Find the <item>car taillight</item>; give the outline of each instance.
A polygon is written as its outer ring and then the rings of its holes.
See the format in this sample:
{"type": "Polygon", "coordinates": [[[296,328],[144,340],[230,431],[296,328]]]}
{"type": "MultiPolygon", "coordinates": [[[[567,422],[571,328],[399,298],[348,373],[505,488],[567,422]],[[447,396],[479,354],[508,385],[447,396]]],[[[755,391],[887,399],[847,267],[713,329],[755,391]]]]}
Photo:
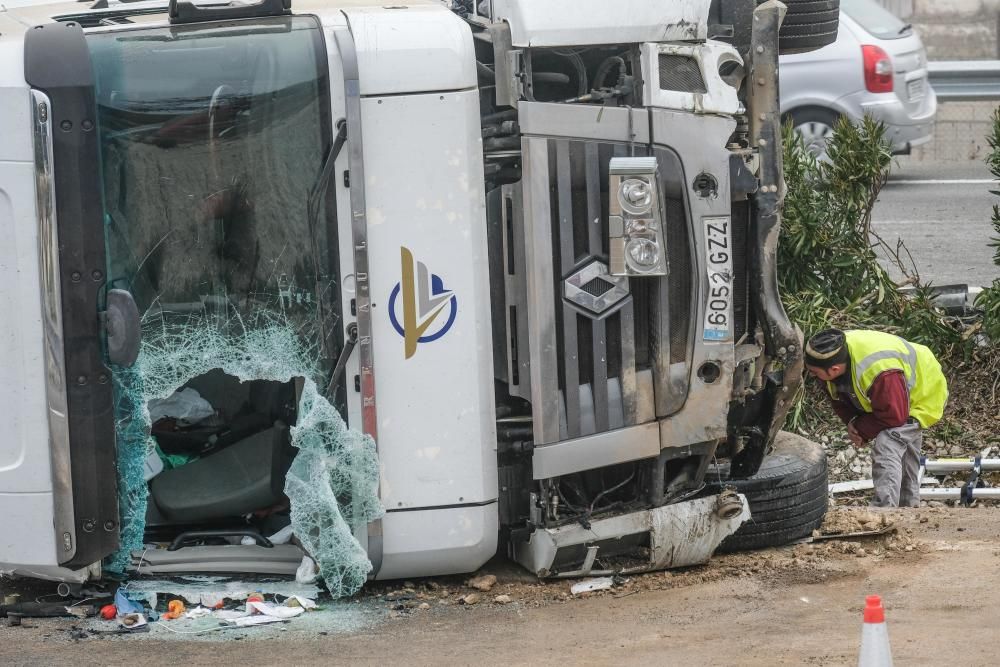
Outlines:
{"type": "Polygon", "coordinates": [[[887,53],[880,47],[873,45],[862,45],[864,69],[864,75],[866,88],[869,92],[878,93],[893,92],[893,70],[891,61],[887,53]]]}

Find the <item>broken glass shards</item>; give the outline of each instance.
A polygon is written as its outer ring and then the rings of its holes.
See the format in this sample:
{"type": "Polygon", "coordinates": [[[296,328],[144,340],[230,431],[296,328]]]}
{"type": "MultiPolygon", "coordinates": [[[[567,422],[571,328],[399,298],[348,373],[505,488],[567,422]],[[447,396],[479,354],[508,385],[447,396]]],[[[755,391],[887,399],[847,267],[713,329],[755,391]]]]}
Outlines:
{"type": "Polygon", "coordinates": [[[322,395],[317,382],[326,382],[315,352],[283,317],[258,313],[250,323],[238,318],[223,325],[204,314],[190,314],[181,319],[148,314],[144,319],[142,348],[134,367],[115,370],[117,397],[116,424],[119,471],[119,499],[122,524],[120,550],[105,564],[109,571],[122,572],[131,564],[131,551],[142,551],[148,491],[144,477],[144,460],[156,444],[150,433],[152,426],[147,402],[168,397],[192,379],[217,369],[242,381],[264,380],[282,382],[302,378],[296,423],[290,429],[291,443],[298,451],[286,478],[285,492],[290,501],[292,529],[306,551],[316,560],[326,587],[335,598],[355,593],[364,583],[371,566],[364,549],[353,535],[353,528],[363,526],[384,513],[378,498],[378,459],[372,439],[348,428],[335,407],[322,395]]]}

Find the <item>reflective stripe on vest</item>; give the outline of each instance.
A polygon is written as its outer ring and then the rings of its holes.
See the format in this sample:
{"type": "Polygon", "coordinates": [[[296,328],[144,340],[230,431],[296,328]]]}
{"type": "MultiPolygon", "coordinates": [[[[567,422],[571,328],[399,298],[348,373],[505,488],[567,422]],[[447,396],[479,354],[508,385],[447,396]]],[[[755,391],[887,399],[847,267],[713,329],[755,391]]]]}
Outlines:
{"type": "Polygon", "coordinates": [[[903,339],[898,338],[908,351],[905,356],[894,350],[885,350],[872,353],[854,364],[854,377],[856,384],[855,388],[860,390],[858,383],[871,366],[884,359],[898,359],[907,366],[903,369],[908,389],[912,391],[916,384],[917,372],[917,352],[911,344],[903,339]]]}
{"type": "MultiPolygon", "coordinates": [[[[881,373],[897,369],[903,373],[909,394],[909,414],[926,428],[941,418],[948,395],[947,382],[933,353],[925,346],[911,343],[895,335],[874,331],[859,330],[845,332],[850,355],[851,386],[857,402],[864,412],[873,412],[868,393],[875,380],[881,373]]],[[[832,397],[837,398],[837,389],[831,381],[827,386],[832,397]]]]}

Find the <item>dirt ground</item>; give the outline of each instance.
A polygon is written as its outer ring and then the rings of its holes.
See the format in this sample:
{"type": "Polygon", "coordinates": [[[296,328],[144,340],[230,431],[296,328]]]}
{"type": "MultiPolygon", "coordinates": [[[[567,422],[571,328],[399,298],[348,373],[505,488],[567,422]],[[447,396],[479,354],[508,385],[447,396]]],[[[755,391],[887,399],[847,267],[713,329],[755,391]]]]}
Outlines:
{"type": "MultiPolygon", "coordinates": [[[[499,581],[488,591],[473,591],[462,577],[381,584],[369,588],[358,600],[342,604],[367,621],[349,629],[291,622],[286,629],[233,641],[218,631],[207,641],[157,635],[71,639],[71,619],[25,620],[26,627],[0,627],[0,665],[95,665],[320,664],[510,664],[855,665],[864,595],[879,593],[885,602],[894,657],[898,665],[935,665],[956,660],[972,665],[997,664],[996,651],[989,642],[1000,622],[1000,510],[996,507],[906,509],[887,513],[892,529],[880,536],[831,540],[760,552],[716,556],[708,566],[635,576],[607,591],[573,597],[568,581],[537,583],[512,566],[490,564],[499,581]],[[473,592],[481,598],[470,605],[459,600],[473,592]]],[[[882,520],[864,510],[834,510],[830,524],[849,530],[882,528],[882,520]]],[[[10,581],[0,585],[9,595],[10,581]]]]}

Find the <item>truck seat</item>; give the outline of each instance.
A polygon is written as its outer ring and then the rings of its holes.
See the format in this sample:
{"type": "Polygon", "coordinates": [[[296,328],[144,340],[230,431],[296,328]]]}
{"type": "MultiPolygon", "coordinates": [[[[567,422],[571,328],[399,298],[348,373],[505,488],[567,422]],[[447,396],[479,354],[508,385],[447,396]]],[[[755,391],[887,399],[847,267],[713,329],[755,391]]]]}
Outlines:
{"type": "Polygon", "coordinates": [[[171,523],[197,522],[238,516],[275,505],[282,500],[285,476],[294,456],[287,425],[278,420],[272,427],[250,436],[222,450],[178,468],[162,472],[150,482],[150,494],[160,514],[171,523]]]}

